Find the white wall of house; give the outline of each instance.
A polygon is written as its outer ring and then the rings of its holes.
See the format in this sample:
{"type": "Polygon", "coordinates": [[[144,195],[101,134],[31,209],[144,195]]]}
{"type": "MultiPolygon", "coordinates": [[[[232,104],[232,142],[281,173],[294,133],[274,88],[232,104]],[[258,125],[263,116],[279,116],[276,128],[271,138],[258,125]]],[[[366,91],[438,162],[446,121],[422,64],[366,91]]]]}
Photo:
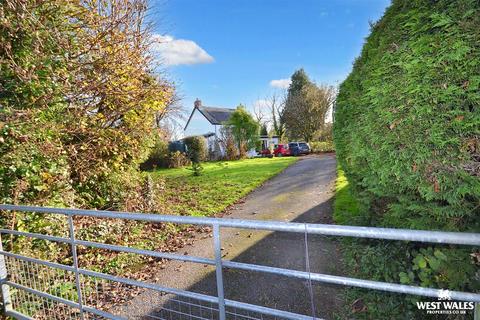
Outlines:
{"type": "Polygon", "coordinates": [[[275,146],[273,145],[279,144],[279,138],[277,137],[268,137],[262,136],[261,135],[260,140],[262,143],[262,149],[270,149],[268,148],[275,146]]]}
{"type": "MultiPolygon", "coordinates": [[[[211,133],[217,134],[215,136],[211,136],[206,138],[207,150],[211,151],[215,150],[216,139],[220,140],[221,136],[220,131],[223,126],[221,125],[214,125],[209,122],[205,117],[198,109],[194,109],[193,113],[186,129],[184,132],[184,137],[195,136],[202,136],[211,133]]],[[[269,148],[279,143],[278,137],[269,137],[263,136],[259,138],[262,142],[263,148],[269,148]]],[[[253,157],[257,155],[256,149],[252,149],[247,152],[247,157],[253,157]]],[[[221,156],[225,156],[226,151],[222,143],[219,144],[221,156]]]]}
{"type": "Polygon", "coordinates": [[[195,109],[188,125],[185,131],[184,130],[184,135],[185,137],[192,136],[204,135],[205,134],[211,132],[215,133],[215,125],[212,125],[201,113],[198,109],[195,109]]]}
{"type": "MultiPolygon", "coordinates": [[[[215,150],[215,145],[216,137],[220,138],[220,130],[222,127],[222,125],[214,125],[209,122],[198,109],[195,109],[186,129],[184,132],[184,137],[195,136],[202,136],[209,133],[215,133],[217,136],[209,136],[206,140],[207,151],[211,151],[215,150]]],[[[225,150],[220,143],[220,151],[222,156],[226,155],[225,154],[225,150]]]]}

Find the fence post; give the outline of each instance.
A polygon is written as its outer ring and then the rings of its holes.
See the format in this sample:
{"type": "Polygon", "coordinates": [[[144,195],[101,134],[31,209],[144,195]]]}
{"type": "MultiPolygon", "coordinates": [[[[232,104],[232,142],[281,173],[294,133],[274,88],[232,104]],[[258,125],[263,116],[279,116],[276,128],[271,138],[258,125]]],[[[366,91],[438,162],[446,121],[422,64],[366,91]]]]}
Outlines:
{"type": "Polygon", "coordinates": [[[80,275],[78,271],[78,263],[77,250],[75,242],[75,231],[73,221],[73,217],[72,215],[68,215],[68,219],[70,236],[70,240],[73,260],[73,265],[75,272],[75,280],[76,284],[78,301],[80,312],[80,318],[83,320],[84,318],[83,306],[81,289],[80,284],[80,275]]]}
{"type": "MultiPolygon", "coordinates": [[[[0,254],[0,285],[1,291],[0,293],[2,301],[3,309],[3,311],[5,314],[12,309],[9,290],[9,286],[3,283],[7,280],[8,273],[7,272],[5,257],[3,254],[0,254]]],[[[0,251],[3,251],[2,241],[1,237],[1,233],[0,235],[0,251]]]]}
{"type": "Polygon", "coordinates": [[[220,320],[225,320],[226,318],[224,295],[223,276],[221,246],[220,232],[220,228],[218,224],[213,224],[214,249],[215,253],[216,272],[217,294],[218,298],[219,316],[220,320]]]}

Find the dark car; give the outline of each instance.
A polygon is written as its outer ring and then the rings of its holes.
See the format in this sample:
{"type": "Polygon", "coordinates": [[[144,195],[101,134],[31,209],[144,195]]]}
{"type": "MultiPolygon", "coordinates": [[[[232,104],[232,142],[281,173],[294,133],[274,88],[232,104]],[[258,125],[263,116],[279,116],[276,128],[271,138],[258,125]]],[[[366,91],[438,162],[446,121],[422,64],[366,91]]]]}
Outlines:
{"type": "Polygon", "coordinates": [[[288,145],[291,154],[295,156],[297,156],[303,154],[309,154],[311,150],[309,144],[305,142],[290,142],[288,145]]]}

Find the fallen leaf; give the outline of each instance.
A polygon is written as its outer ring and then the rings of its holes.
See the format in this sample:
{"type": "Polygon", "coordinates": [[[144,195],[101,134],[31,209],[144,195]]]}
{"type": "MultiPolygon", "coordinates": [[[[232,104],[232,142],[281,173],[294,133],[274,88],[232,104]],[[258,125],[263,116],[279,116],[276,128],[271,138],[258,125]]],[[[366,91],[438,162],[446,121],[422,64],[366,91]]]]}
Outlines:
{"type": "Polygon", "coordinates": [[[367,311],[367,308],[363,301],[363,299],[359,298],[361,299],[356,299],[352,304],[352,312],[355,313],[363,312],[367,311]]]}

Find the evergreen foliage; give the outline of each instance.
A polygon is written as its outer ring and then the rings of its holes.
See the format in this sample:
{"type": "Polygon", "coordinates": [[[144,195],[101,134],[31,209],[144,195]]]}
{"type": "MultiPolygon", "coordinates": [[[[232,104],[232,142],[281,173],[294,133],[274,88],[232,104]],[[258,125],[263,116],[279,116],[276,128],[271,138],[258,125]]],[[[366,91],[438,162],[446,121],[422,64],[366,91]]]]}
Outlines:
{"type": "Polygon", "coordinates": [[[191,136],[193,137],[188,137],[184,139],[187,149],[187,154],[190,159],[193,163],[199,163],[206,160],[207,154],[207,150],[206,141],[204,137],[200,136],[191,136]]]}
{"type": "MultiPolygon", "coordinates": [[[[480,3],[474,0],[461,0],[417,1],[394,0],[380,21],[372,25],[372,30],[348,78],[341,84],[335,108],[334,138],[337,157],[348,178],[354,195],[358,199],[362,214],[362,224],[368,225],[422,229],[466,231],[480,231],[480,225],[480,53],[480,3]]],[[[412,244],[400,244],[390,245],[383,242],[353,243],[348,260],[354,265],[362,260],[362,267],[354,272],[357,276],[434,287],[472,291],[478,290],[479,284],[474,275],[478,268],[470,250],[412,244]]],[[[382,299],[362,293],[363,298],[396,306],[396,312],[409,315],[416,309],[410,304],[401,304],[402,310],[398,309],[398,296],[382,299]]],[[[366,317],[385,317],[380,304],[366,317]]],[[[346,224],[356,223],[347,219],[346,224]]],[[[416,297],[408,297],[410,302],[416,297]]],[[[357,223],[359,215],[355,214],[357,223]]]]}
{"type": "Polygon", "coordinates": [[[295,95],[301,92],[305,87],[309,86],[312,82],[303,68],[301,68],[293,73],[291,77],[291,84],[289,85],[288,92],[289,95],[295,95]]]}
{"type": "Polygon", "coordinates": [[[292,140],[301,139],[307,141],[311,141],[314,137],[316,132],[325,126],[325,116],[332,105],[334,101],[335,93],[332,87],[322,85],[318,86],[310,80],[304,70],[300,69],[293,74],[291,78],[291,83],[288,92],[282,116],[285,126],[287,137],[292,140]]]}
{"type": "Polygon", "coordinates": [[[184,139],[187,149],[187,155],[191,161],[192,165],[192,171],[194,176],[200,176],[202,172],[203,168],[201,162],[206,160],[207,156],[207,150],[206,141],[204,137],[200,136],[191,136],[193,137],[188,137],[184,139]]]}
{"type": "Polygon", "coordinates": [[[259,134],[260,126],[259,124],[246,109],[241,103],[237,108],[235,112],[233,112],[229,120],[226,124],[234,138],[238,146],[239,153],[241,158],[243,158],[248,150],[256,147],[256,143],[259,138],[259,134]]]}
{"type": "Polygon", "coordinates": [[[260,132],[260,135],[267,136],[268,136],[268,129],[266,124],[264,124],[266,123],[262,124],[260,132]]]}
{"type": "Polygon", "coordinates": [[[375,221],[386,225],[419,228],[462,230],[478,228],[480,207],[480,7],[477,1],[460,0],[456,1],[394,1],[381,20],[375,24],[362,51],[361,57],[356,61],[352,72],[340,88],[335,111],[335,141],[339,159],[349,179],[365,203],[375,205],[377,214],[375,221]]]}

